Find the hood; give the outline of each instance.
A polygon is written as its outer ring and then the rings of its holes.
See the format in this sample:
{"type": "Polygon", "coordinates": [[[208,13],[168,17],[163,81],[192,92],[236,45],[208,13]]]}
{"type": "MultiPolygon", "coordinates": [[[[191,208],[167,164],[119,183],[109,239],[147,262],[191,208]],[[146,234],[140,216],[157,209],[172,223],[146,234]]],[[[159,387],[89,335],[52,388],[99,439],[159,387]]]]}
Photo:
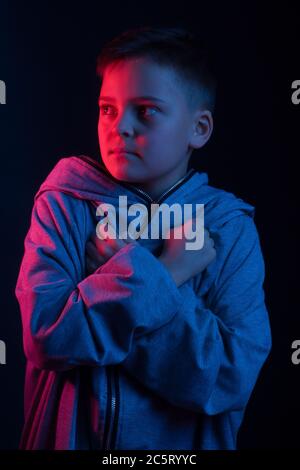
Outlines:
{"type": "Polygon", "coordinates": [[[45,191],[59,191],[79,199],[89,200],[96,208],[102,200],[113,203],[120,196],[126,195],[128,204],[159,202],[177,203],[204,204],[205,216],[205,223],[212,231],[232,218],[245,213],[254,218],[255,208],[233,194],[208,184],[208,175],[203,172],[199,172],[192,168],[188,172],[184,177],[163,193],[157,201],[153,201],[149,195],[132,184],[121,182],[110,175],[103,164],[88,156],[80,155],[60,159],[40,187],[35,196],[34,201],[45,191]]]}

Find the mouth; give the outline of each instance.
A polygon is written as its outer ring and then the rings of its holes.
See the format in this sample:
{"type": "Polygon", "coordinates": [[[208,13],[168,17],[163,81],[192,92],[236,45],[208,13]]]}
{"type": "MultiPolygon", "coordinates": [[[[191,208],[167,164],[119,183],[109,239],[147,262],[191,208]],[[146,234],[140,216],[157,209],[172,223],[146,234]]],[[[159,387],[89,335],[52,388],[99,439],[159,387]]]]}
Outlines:
{"type": "Polygon", "coordinates": [[[117,149],[109,152],[109,154],[112,154],[116,156],[117,157],[127,157],[129,158],[134,157],[140,157],[140,155],[138,153],[130,151],[123,150],[119,150],[117,149]]]}

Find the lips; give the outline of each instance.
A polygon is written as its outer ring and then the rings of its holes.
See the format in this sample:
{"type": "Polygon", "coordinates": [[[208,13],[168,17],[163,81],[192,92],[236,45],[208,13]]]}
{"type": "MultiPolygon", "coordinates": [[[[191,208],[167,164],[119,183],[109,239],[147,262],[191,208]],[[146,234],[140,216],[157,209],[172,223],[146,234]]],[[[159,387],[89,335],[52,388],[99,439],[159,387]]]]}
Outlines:
{"type": "Polygon", "coordinates": [[[132,154],[138,156],[140,156],[139,153],[138,153],[132,149],[131,149],[124,147],[116,147],[116,148],[109,151],[110,155],[111,153],[118,154],[132,154]]]}

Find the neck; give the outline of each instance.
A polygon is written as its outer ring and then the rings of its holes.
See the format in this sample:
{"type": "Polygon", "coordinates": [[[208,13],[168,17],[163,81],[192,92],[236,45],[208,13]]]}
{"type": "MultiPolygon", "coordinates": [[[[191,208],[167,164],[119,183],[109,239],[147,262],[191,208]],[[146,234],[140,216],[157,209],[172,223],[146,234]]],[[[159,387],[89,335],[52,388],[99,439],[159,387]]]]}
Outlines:
{"type": "Polygon", "coordinates": [[[188,173],[187,165],[183,166],[185,167],[178,169],[177,167],[174,172],[169,173],[153,180],[148,181],[139,183],[134,183],[133,186],[137,188],[142,190],[150,196],[154,201],[159,199],[163,193],[167,191],[180,180],[188,173]]]}

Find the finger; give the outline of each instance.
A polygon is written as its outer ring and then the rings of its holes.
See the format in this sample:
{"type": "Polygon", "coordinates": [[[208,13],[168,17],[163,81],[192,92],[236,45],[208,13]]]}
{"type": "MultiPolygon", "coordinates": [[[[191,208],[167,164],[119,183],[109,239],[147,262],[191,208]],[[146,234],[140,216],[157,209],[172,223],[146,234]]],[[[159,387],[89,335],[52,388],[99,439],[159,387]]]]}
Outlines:
{"type": "Polygon", "coordinates": [[[104,240],[101,242],[98,241],[96,249],[99,250],[100,254],[106,259],[108,259],[114,255],[117,250],[114,247],[110,239],[104,240]]]}
{"type": "Polygon", "coordinates": [[[118,251],[129,243],[128,242],[126,239],[122,239],[118,237],[117,237],[113,239],[112,238],[111,244],[112,248],[116,251],[118,251]]]}
{"type": "Polygon", "coordinates": [[[209,241],[211,246],[214,247],[214,239],[211,237],[209,237],[209,241]]]}
{"type": "Polygon", "coordinates": [[[120,238],[119,237],[118,242],[120,242],[120,246],[123,246],[131,243],[136,244],[138,244],[137,240],[133,238],[130,237],[128,233],[125,238],[120,238]]]}
{"type": "Polygon", "coordinates": [[[98,269],[99,265],[96,264],[91,258],[87,257],[86,260],[86,271],[88,274],[92,274],[93,273],[98,269]]]}
{"type": "Polygon", "coordinates": [[[99,257],[96,259],[92,258],[94,257],[86,256],[86,258],[85,260],[87,265],[91,266],[94,270],[106,263],[106,261],[109,259],[105,259],[104,257],[99,257]]]}
{"type": "Polygon", "coordinates": [[[86,253],[93,259],[94,259],[99,256],[99,252],[97,248],[93,242],[91,241],[93,240],[88,240],[86,244],[86,253]]]}
{"type": "Polygon", "coordinates": [[[115,225],[109,221],[109,231],[105,231],[103,226],[101,224],[98,228],[96,232],[96,236],[92,237],[94,238],[94,243],[98,246],[99,243],[98,240],[105,243],[115,251],[113,252],[119,251],[120,248],[126,245],[126,243],[122,240],[118,238],[115,225]]]}
{"type": "Polygon", "coordinates": [[[98,249],[102,252],[104,252],[108,255],[112,255],[128,244],[126,240],[118,238],[112,238],[108,237],[104,239],[100,240],[99,240],[97,236],[93,238],[93,240],[98,249]]]}
{"type": "MultiPolygon", "coordinates": [[[[116,248],[116,251],[125,246],[131,243],[136,244],[138,243],[135,238],[131,237],[130,233],[126,232],[121,233],[123,234],[116,235],[116,232],[114,232],[114,237],[112,241],[112,245],[115,250],[116,248]]],[[[138,238],[139,238],[139,236],[135,237],[138,238]]]]}
{"type": "Polygon", "coordinates": [[[93,260],[97,262],[102,263],[104,258],[104,260],[106,260],[112,256],[114,254],[111,248],[103,241],[101,243],[97,243],[97,247],[94,242],[90,240],[87,244],[86,247],[86,251],[93,260]]]}
{"type": "Polygon", "coordinates": [[[216,252],[215,248],[212,247],[211,249],[210,256],[210,262],[214,260],[216,257],[216,252]]]}

